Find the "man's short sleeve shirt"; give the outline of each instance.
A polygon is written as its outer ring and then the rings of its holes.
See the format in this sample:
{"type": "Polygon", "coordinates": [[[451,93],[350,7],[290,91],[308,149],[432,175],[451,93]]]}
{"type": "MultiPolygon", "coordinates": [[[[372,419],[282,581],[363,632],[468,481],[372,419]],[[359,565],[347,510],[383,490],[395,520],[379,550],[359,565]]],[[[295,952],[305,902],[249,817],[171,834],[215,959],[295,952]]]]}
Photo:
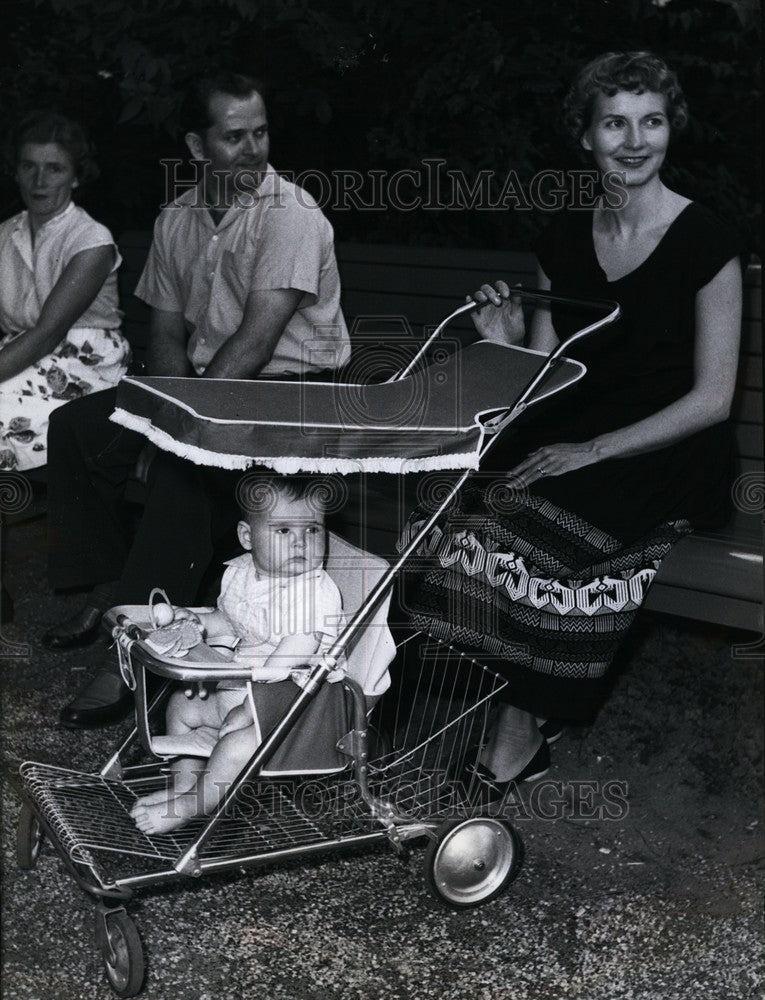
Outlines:
{"type": "Polygon", "coordinates": [[[154,227],[154,238],[147,263],[135,294],[153,308],[183,313],[190,333],[188,354],[194,368],[200,375],[224,342],[239,328],[250,291],[293,288],[303,294],[262,374],[300,373],[340,367],[348,359],[350,351],[347,330],[340,306],[340,284],[334,252],[332,227],[309,194],[278,176],[270,166],[260,186],[252,193],[244,192],[216,227],[197,187],[188,192],[162,211],[154,227]]]}

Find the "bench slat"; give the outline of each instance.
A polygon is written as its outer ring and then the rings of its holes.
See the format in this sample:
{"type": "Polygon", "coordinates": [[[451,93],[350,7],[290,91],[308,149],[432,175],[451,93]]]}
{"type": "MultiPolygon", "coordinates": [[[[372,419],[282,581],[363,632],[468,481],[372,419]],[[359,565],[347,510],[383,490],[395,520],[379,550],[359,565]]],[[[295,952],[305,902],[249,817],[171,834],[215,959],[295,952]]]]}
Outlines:
{"type": "Polygon", "coordinates": [[[384,293],[398,295],[409,294],[431,298],[450,298],[455,300],[455,307],[460,304],[465,295],[477,289],[484,282],[501,278],[512,284],[519,282],[529,287],[535,285],[535,273],[530,270],[504,270],[499,274],[472,267],[462,267],[449,270],[434,270],[402,266],[349,263],[340,265],[341,287],[345,293],[384,293]]]}
{"type": "MultiPolygon", "coordinates": [[[[753,266],[746,271],[744,278],[743,301],[743,315],[749,319],[759,321],[762,319],[761,298],[761,268],[753,266]]],[[[762,342],[760,338],[760,347],[762,342]]]]}
{"type": "Polygon", "coordinates": [[[745,314],[742,321],[741,344],[740,349],[742,353],[762,358],[762,325],[760,320],[745,314]]]}
{"type": "Polygon", "coordinates": [[[734,464],[736,475],[759,473],[763,473],[763,465],[762,460],[755,458],[749,458],[741,456],[736,456],[734,464]]]}
{"type": "Polygon", "coordinates": [[[742,355],[740,362],[738,376],[738,383],[741,387],[757,389],[761,394],[763,385],[763,369],[762,358],[752,355],[742,355]]]}
{"type": "MultiPolygon", "coordinates": [[[[752,562],[757,559],[746,547],[730,540],[693,533],[679,542],[665,559],[655,581],[674,586],[688,587],[693,579],[695,589],[701,593],[724,595],[757,603],[762,597],[760,582],[751,572],[752,562]]],[[[759,557],[760,570],[762,565],[762,552],[759,557]]]]}
{"type": "Polygon", "coordinates": [[[763,431],[762,424],[734,424],[735,453],[743,458],[759,460],[762,465],[763,453],[763,431]]]}
{"type": "Polygon", "coordinates": [[[644,604],[646,610],[709,623],[734,629],[740,629],[762,634],[763,630],[763,602],[750,601],[721,594],[698,593],[694,585],[684,586],[665,585],[657,580],[650,589],[644,604]]]}
{"type": "Polygon", "coordinates": [[[737,389],[734,398],[731,410],[732,418],[738,422],[756,424],[761,427],[763,423],[763,403],[761,391],[750,389],[737,389]]]}
{"type": "Polygon", "coordinates": [[[336,244],[336,254],[339,264],[352,261],[411,266],[450,270],[464,266],[466,262],[470,268],[487,269],[498,268],[533,270],[534,255],[526,252],[504,251],[469,250],[450,248],[426,247],[408,247],[399,245],[340,242],[336,244]]]}
{"type": "MultiPolygon", "coordinates": [[[[364,316],[405,316],[417,336],[421,336],[424,327],[433,328],[462,303],[456,296],[435,297],[430,295],[394,295],[370,290],[359,293],[344,290],[341,297],[345,318],[364,316]]],[[[462,329],[469,329],[472,325],[469,320],[458,325],[462,329]]]]}

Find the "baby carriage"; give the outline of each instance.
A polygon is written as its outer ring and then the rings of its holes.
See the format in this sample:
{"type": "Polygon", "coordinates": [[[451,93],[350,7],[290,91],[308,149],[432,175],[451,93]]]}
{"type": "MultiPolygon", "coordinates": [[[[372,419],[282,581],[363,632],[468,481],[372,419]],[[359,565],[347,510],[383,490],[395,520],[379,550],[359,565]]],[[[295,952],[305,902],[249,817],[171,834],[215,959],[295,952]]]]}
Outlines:
{"type": "MultiPolygon", "coordinates": [[[[220,661],[203,647],[181,660],[158,654],[145,642],[151,612],[143,606],[114,608],[108,614],[126,679],[135,692],[136,724],[96,774],[28,760],[20,769],[25,795],[19,823],[18,860],[23,868],[33,868],[43,841],[49,839],[79,886],[96,900],[98,941],[110,986],[119,997],[138,994],[144,977],[143,945],[125,906],[137,891],[164,883],[388,840],[400,853],[415,839],[426,839],[425,877],[436,898],[455,908],[473,907],[496,897],[514,879],[520,860],[520,841],[508,820],[476,802],[475,789],[460,780],[468,751],[482,744],[492,700],[508,682],[460,651],[426,636],[408,636],[400,646],[404,663],[386,691],[395,648],[387,623],[392,582],[504,428],[531,404],[570,385],[585,373],[582,365],[563,356],[570,343],[618,317],[614,303],[587,303],[607,313],[546,356],[535,352],[481,341],[436,366],[421,363],[429,342],[394,380],[378,385],[217,382],[201,379],[125,379],[121,386],[116,420],[142,432],[159,446],[200,463],[243,469],[254,463],[285,472],[464,470],[448,488],[438,509],[390,566],[331,535],[326,569],[341,590],[347,623],[288,707],[211,812],[170,833],[144,834],[133,823],[129,811],[137,798],[165,786],[169,760],[154,753],[152,720],[175,684],[195,685],[250,678],[250,669],[220,661]],[[290,736],[344,654],[348,728],[322,778],[293,772],[288,754],[290,736]],[[165,682],[150,698],[146,673],[157,675],[165,682]]],[[[430,339],[437,337],[452,319],[476,307],[469,303],[448,316],[430,339]]],[[[523,291],[525,298],[559,299],[546,293],[523,291]]]]}

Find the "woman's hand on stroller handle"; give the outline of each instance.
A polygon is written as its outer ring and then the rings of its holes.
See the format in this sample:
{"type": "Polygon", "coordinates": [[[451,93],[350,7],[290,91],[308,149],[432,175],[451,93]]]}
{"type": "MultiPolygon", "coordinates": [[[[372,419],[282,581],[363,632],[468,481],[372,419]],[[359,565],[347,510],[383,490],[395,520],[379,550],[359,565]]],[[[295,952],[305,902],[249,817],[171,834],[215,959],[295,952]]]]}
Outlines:
{"type": "Polygon", "coordinates": [[[521,302],[521,296],[513,293],[512,289],[503,281],[499,280],[493,285],[486,283],[472,295],[466,297],[467,302],[475,302],[480,308],[471,312],[471,318],[477,331],[484,340],[511,346],[522,345],[525,337],[525,322],[521,302]]]}

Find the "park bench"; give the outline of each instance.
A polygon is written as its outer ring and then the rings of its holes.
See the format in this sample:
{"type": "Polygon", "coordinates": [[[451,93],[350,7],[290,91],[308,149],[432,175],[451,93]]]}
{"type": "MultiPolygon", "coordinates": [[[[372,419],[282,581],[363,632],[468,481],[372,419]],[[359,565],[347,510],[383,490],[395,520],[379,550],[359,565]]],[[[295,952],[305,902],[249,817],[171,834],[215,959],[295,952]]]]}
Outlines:
{"type": "MultiPolygon", "coordinates": [[[[663,564],[645,604],[654,611],[762,633],[763,627],[763,527],[762,494],[763,444],[761,294],[761,266],[752,265],[746,271],[742,341],[737,391],[732,412],[736,445],[735,511],[730,521],[720,530],[694,533],[678,544],[663,564]]],[[[380,344],[395,359],[399,345],[405,353],[408,340],[418,340],[483,282],[499,278],[535,287],[534,257],[523,253],[339,243],[336,248],[343,289],[343,308],[350,327],[354,352],[347,372],[354,382],[370,376],[380,357],[380,344]]],[[[151,233],[130,231],[119,240],[124,263],[120,273],[121,297],[125,314],[125,331],[139,356],[146,344],[148,309],[131,295],[146,257],[151,233]]],[[[390,552],[398,524],[390,506],[397,501],[395,477],[367,476],[362,504],[365,536],[359,539],[373,550],[390,552]]],[[[450,336],[464,342],[475,337],[469,319],[457,323],[450,336]]]]}

